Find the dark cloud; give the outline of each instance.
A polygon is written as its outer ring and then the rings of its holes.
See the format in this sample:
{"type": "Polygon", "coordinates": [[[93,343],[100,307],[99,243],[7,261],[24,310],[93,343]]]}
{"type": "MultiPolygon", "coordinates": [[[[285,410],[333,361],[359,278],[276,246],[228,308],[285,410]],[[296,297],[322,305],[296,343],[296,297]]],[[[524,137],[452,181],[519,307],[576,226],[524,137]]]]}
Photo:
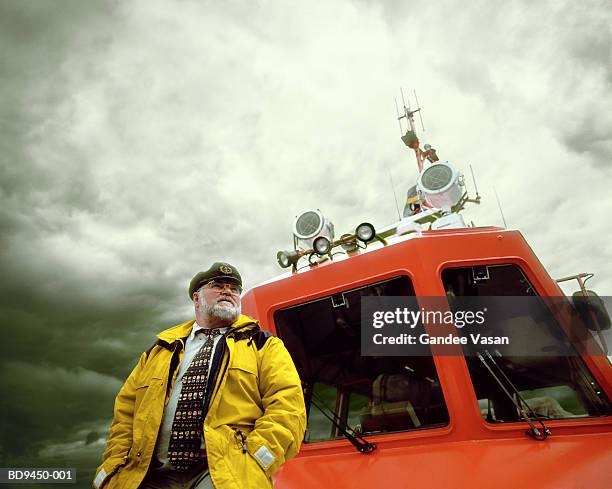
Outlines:
{"type": "MultiPolygon", "coordinates": [[[[113,15],[108,3],[88,4],[78,1],[43,2],[33,1],[5,1],[0,4],[0,42],[3,46],[0,62],[0,203],[0,322],[3,332],[11,338],[0,362],[0,385],[3,392],[0,411],[4,420],[0,434],[0,457],[3,466],[42,466],[47,460],[39,458],[39,451],[54,441],[73,439],[78,426],[97,426],[101,419],[108,419],[114,394],[145,343],[153,340],[155,306],[163,292],[146,284],[135,290],[146,297],[125,297],[120,301],[106,300],[86,289],[103,283],[112,288],[107,276],[86,282],[65,267],[70,251],[64,250],[56,238],[77,232],[70,217],[80,213],[95,213],[99,205],[99,189],[90,169],[83,161],[88,157],[80,149],[60,140],[55,140],[44,154],[33,153],[36,142],[48,140],[58,128],[52,109],[60,101],[70,96],[61,66],[81,42],[90,42],[81,34],[89,28],[108,22],[113,15]],[[104,341],[114,337],[115,343],[104,341]]],[[[88,479],[99,457],[101,447],[96,447],[87,460],[79,465],[88,479]]]]}
{"type": "Polygon", "coordinates": [[[73,438],[80,428],[89,424],[94,425],[97,420],[106,418],[113,404],[109,401],[119,389],[120,383],[117,379],[91,371],[79,366],[66,369],[43,363],[36,365],[23,361],[4,362],[0,382],[13,393],[10,398],[4,397],[1,407],[3,414],[15,422],[4,425],[2,445],[11,447],[17,455],[26,455],[35,456],[42,443],[56,439],[73,438]],[[40,416],[41,407],[45,409],[45,416],[40,416]]]}
{"type": "Polygon", "coordinates": [[[553,18],[554,32],[559,41],[558,55],[561,62],[557,63],[553,75],[564,83],[564,105],[558,109],[564,116],[559,122],[559,136],[561,141],[569,151],[581,155],[590,165],[600,170],[611,170],[610,157],[612,153],[612,120],[608,108],[612,103],[612,42],[612,33],[609,27],[612,20],[612,14],[606,2],[593,1],[582,3],[566,3],[562,11],[557,11],[553,18]]]}
{"type": "MultiPolygon", "coordinates": [[[[569,121],[563,129],[561,135],[563,142],[570,151],[587,156],[590,163],[595,167],[607,170],[612,170],[612,118],[600,119],[593,117],[592,112],[585,108],[586,113],[580,113],[575,115],[573,120],[569,121]]],[[[607,103],[603,99],[602,103],[607,103]]]]}
{"type": "Polygon", "coordinates": [[[12,395],[3,397],[1,409],[4,419],[10,419],[0,433],[0,445],[11,451],[6,456],[28,457],[31,464],[37,462],[37,452],[50,443],[73,438],[75,427],[95,425],[112,413],[112,400],[119,386],[142,351],[152,344],[156,332],[169,325],[172,303],[178,293],[164,283],[148,281],[122,285],[126,290],[113,289],[113,284],[105,277],[86,283],[66,276],[65,270],[48,263],[37,269],[25,271],[4,263],[0,290],[0,322],[5,333],[10,336],[10,348],[6,349],[0,362],[0,381],[3,391],[12,395]]]}

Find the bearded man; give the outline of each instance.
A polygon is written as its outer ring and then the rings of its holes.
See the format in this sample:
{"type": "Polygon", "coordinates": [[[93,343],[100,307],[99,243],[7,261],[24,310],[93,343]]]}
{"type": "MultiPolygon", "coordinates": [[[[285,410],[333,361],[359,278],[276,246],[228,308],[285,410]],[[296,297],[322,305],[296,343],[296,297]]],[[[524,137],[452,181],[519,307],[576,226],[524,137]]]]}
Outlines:
{"type": "Polygon", "coordinates": [[[189,294],[195,305],[195,319],[166,330],[158,335],[156,343],[143,354],[116,398],[113,420],[103,462],[96,472],[94,487],[98,489],[217,489],[272,488],[272,474],[287,460],[297,453],[304,435],[306,416],[300,380],[290,356],[280,339],[261,329],[255,320],[241,313],[242,279],[237,270],[229,264],[216,262],[206,271],[196,274],[190,282],[189,294]]]}

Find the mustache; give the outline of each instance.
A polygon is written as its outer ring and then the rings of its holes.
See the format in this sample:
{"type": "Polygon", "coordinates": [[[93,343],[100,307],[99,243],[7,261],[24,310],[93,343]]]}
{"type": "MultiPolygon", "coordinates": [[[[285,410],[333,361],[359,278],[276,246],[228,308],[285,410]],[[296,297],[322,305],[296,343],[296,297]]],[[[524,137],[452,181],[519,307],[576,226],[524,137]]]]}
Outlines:
{"type": "Polygon", "coordinates": [[[215,304],[219,304],[220,302],[227,301],[234,305],[235,308],[237,305],[236,301],[230,296],[220,296],[215,302],[215,304]]]}

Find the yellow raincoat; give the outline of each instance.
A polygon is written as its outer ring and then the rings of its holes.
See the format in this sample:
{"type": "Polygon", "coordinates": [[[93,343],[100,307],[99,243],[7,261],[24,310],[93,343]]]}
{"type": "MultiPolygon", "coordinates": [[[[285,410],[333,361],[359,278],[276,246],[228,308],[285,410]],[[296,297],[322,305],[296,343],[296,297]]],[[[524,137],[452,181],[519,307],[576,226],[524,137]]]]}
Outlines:
{"type": "MultiPolygon", "coordinates": [[[[287,460],[294,456],[299,450],[306,424],[305,408],[300,380],[291,358],[282,341],[261,331],[255,321],[242,314],[225,338],[225,348],[203,428],[211,478],[216,489],[272,488],[272,474],[287,460]]],[[[142,356],[116,398],[114,416],[102,465],[97,469],[93,487],[108,489],[136,489],[144,479],[155,450],[155,444],[171,389],[182,357],[186,337],[190,334],[194,320],[159,333],[156,344],[142,356]]]]}

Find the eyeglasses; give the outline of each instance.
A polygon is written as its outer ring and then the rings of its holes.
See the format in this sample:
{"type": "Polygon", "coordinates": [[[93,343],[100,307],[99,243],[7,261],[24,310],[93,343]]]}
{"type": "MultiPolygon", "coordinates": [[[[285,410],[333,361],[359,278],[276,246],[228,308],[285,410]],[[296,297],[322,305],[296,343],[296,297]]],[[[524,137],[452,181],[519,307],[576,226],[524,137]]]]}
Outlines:
{"type": "Polygon", "coordinates": [[[225,289],[226,285],[232,295],[240,295],[242,291],[241,287],[235,284],[224,282],[220,282],[213,280],[203,286],[210,288],[216,292],[221,292],[225,289]]]}

